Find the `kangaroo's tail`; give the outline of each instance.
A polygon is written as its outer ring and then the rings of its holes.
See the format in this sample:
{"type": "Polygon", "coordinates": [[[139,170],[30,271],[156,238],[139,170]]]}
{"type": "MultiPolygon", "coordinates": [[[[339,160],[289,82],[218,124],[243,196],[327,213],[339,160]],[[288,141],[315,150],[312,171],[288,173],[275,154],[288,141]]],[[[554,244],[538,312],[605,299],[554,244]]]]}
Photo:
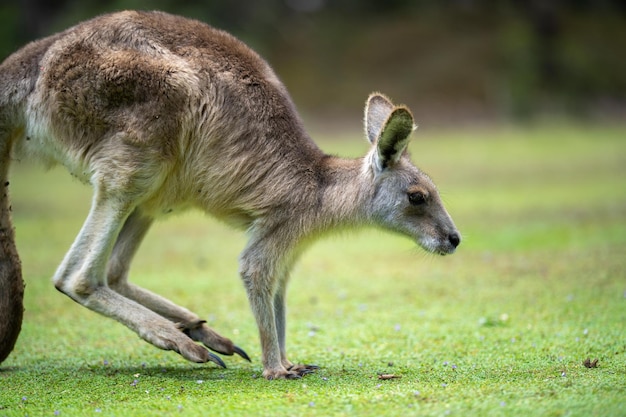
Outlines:
{"type": "Polygon", "coordinates": [[[4,361],[13,349],[20,333],[24,310],[23,305],[24,285],[21,270],[21,264],[15,244],[14,231],[11,219],[11,208],[8,193],[9,182],[8,177],[12,141],[10,132],[4,132],[0,128],[0,364],[4,361]]]}
{"type": "Polygon", "coordinates": [[[0,63],[0,230],[0,364],[4,361],[13,349],[21,329],[23,314],[23,306],[24,284],[22,279],[21,264],[16,248],[11,216],[11,207],[8,196],[9,181],[8,174],[13,144],[24,135],[24,122],[20,116],[24,109],[24,102],[34,89],[41,70],[41,61],[51,45],[65,34],[61,33],[28,44],[0,63]]]}

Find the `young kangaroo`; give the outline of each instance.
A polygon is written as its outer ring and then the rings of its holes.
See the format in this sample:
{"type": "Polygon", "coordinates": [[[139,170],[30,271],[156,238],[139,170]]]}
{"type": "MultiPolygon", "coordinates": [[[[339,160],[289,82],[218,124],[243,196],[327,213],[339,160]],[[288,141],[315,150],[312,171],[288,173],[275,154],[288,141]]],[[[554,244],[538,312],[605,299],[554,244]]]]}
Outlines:
{"type": "MultiPolygon", "coordinates": [[[[10,159],[33,156],[47,164],[61,163],[75,176],[94,187],[93,202],[86,221],[53,278],[56,288],[87,308],[119,321],[159,348],[176,351],[189,361],[225,363],[200,344],[220,354],[248,357],[245,352],[207,326],[198,315],[128,281],[129,264],[155,217],[194,206],[249,233],[249,241],[240,256],[240,272],[260,334],[264,378],[300,378],[317,367],[309,365],[294,365],[287,357],[285,345],[285,293],[290,269],[309,241],[325,232],[342,226],[375,225],[409,236],[428,251],[443,255],[453,253],[460,242],[460,234],[443,206],[433,182],[410,162],[406,150],[415,123],[409,110],[376,93],[368,98],[365,110],[365,133],[372,146],[365,158],[344,159],[324,154],[305,132],[288,93],[267,63],[240,41],[200,22],[157,12],[124,11],[95,18],[53,36],[32,43],[7,58],[0,67],[0,180],[5,183],[10,159]]],[[[0,283],[22,283],[8,211],[3,208],[0,263],[11,267],[0,269],[0,283]]],[[[19,284],[12,293],[0,296],[21,298],[19,284]]],[[[16,308],[16,320],[21,320],[21,301],[16,308]]],[[[6,195],[2,192],[2,207],[8,207],[6,195]]]]}

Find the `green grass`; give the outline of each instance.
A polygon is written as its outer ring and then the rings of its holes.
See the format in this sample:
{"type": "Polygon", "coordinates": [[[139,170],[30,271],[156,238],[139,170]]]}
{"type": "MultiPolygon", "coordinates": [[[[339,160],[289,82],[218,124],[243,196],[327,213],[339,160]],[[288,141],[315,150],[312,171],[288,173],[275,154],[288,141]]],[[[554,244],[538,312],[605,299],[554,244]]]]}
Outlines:
{"type": "MultiPolygon", "coordinates": [[[[237,274],[237,256],[245,237],[195,212],[157,224],[140,250],[132,270],[133,281],[166,296],[206,317],[209,324],[247,350],[254,362],[226,357],[227,369],[188,363],[173,353],[154,349],[121,325],[86,310],[53,289],[50,278],[76,234],[88,210],[90,191],[59,169],[48,173],[29,165],[14,166],[12,182],[13,211],[26,284],[26,317],[16,349],[0,369],[0,416],[245,415],[341,416],[345,415],[494,416],[626,416],[626,127],[547,126],[521,129],[508,128],[437,132],[418,131],[411,149],[414,161],[435,179],[464,239],[456,255],[441,258],[425,254],[404,238],[371,230],[323,239],[307,252],[294,272],[288,296],[288,350],[293,361],[320,364],[321,370],[298,381],[266,381],[261,378],[260,352],[256,327],[237,274]],[[599,359],[597,369],[582,366],[587,357],[599,359]],[[380,381],[382,372],[402,377],[380,381]]],[[[323,141],[323,147],[333,153],[358,155],[367,149],[364,140],[323,141]]]]}

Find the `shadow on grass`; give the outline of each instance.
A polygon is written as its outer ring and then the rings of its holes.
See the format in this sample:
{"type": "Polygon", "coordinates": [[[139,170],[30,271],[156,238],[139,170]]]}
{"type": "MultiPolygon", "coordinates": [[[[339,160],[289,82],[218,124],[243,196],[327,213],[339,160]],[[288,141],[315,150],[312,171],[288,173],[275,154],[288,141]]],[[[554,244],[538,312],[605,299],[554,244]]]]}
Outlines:
{"type": "Polygon", "coordinates": [[[118,377],[139,375],[144,378],[160,378],[183,381],[214,381],[223,380],[234,376],[245,377],[252,379],[261,373],[251,370],[247,370],[232,368],[202,367],[192,368],[169,366],[115,366],[103,365],[101,366],[82,366],[77,369],[70,369],[66,368],[66,372],[88,372],[92,375],[106,377],[118,377]]]}
{"type": "Polygon", "coordinates": [[[10,366],[8,367],[0,367],[0,374],[7,374],[11,373],[18,372],[20,371],[20,367],[14,366],[10,366]]]}

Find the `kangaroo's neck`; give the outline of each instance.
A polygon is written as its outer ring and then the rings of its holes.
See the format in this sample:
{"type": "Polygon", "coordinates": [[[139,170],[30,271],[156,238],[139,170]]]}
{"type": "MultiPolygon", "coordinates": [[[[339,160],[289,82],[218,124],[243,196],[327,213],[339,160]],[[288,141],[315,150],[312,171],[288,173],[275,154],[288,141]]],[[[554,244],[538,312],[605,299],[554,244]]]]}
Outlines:
{"type": "Polygon", "coordinates": [[[372,191],[371,187],[372,181],[366,177],[370,174],[363,169],[363,158],[347,159],[326,155],[321,165],[323,182],[320,187],[318,198],[318,209],[315,217],[318,221],[321,233],[331,228],[356,226],[368,222],[367,211],[363,209],[368,206],[367,201],[371,199],[372,191]]]}

